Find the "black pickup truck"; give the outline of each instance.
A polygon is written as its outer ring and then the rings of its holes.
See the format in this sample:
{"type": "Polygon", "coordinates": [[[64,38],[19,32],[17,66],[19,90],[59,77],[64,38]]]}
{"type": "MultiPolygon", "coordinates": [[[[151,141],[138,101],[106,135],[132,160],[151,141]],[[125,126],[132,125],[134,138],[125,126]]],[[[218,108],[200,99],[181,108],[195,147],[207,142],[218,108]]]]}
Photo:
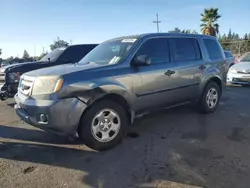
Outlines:
{"type": "Polygon", "coordinates": [[[4,100],[10,96],[13,96],[17,91],[19,81],[20,77],[23,73],[42,68],[59,65],[64,64],[75,63],[79,61],[88,53],[99,44],[82,44],[80,45],[73,45],[66,47],[58,48],[49,53],[40,60],[39,61],[22,63],[23,64],[16,64],[5,66],[0,68],[0,100],[4,100]]]}

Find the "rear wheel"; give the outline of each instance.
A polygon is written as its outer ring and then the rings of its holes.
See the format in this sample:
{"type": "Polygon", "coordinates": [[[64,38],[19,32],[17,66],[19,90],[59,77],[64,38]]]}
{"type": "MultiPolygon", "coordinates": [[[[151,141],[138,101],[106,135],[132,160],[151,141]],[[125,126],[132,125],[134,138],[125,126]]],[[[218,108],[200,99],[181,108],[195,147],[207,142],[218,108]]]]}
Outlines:
{"type": "Polygon", "coordinates": [[[204,90],[201,98],[198,105],[199,105],[200,110],[204,113],[213,113],[217,108],[218,107],[221,95],[220,89],[217,83],[213,82],[209,82],[205,88],[204,90]]]}
{"type": "Polygon", "coordinates": [[[120,105],[113,101],[107,100],[103,100],[93,104],[86,112],[83,116],[81,120],[79,129],[78,133],[80,137],[88,147],[97,150],[106,150],[111,148],[118,144],[122,139],[126,135],[128,126],[128,120],[124,109],[120,105]]]}

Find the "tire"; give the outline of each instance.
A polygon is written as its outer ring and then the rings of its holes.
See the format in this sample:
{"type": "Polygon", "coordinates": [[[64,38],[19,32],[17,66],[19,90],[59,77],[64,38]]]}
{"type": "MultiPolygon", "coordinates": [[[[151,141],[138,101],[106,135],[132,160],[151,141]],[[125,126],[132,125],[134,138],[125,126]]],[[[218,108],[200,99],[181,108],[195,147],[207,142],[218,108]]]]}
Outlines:
{"type": "Polygon", "coordinates": [[[206,114],[215,112],[219,104],[221,96],[221,92],[219,87],[218,84],[212,81],[206,85],[206,86],[203,91],[203,93],[198,104],[199,108],[201,112],[206,114]],[[215,94],[216,91],[217,95],[217,99],[215,103],[215,100],[212,100],[214,104],[215,105],[209,105],[208,99],[207,96],[209,92],[211,92],[215,94]]]}
{"type": "Polygon", "coordinates": [[[87,110],[82,117],[80,123],[78,131],[79,137],[84,141],[85,145],[95,150],[101,151],[110,149],[122,141],[123,137],[127,134],[128,124],[128,120],[127,115],[124,109],[117,103],[113,101],[109,100],[102,100],[95,103],[91,106],[87,110]],[[108,141],[104,139],[105,134],[107,138],[107,133],[109,138],[114,138],[108,141]],[[108,118],[108,115],[114,115],[114,114],[118,116],[114,118],[108,118]],[[118,129],[117,127],[120,128],[116,132],[111,129],[118,129]],[[98,132],[99,133],[95,133],[95,131],[98,132]],[[119,125],[120,122],[120,126],[119,125]]]}

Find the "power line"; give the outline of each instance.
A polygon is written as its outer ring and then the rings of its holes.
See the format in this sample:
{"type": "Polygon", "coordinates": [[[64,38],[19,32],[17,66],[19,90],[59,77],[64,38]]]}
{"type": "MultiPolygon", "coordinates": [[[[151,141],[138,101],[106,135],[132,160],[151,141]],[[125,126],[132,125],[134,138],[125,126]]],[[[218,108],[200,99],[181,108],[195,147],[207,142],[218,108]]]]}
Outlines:
{"type": "Polygon", "coordinates": [[[158,14],[156,14],[156,21],[153,21],[153,23],[155,23],[157,27],[157,31],[159,34],[159,23],[161,23],[161,21],[159,21],[158,16],[158,14]]]}

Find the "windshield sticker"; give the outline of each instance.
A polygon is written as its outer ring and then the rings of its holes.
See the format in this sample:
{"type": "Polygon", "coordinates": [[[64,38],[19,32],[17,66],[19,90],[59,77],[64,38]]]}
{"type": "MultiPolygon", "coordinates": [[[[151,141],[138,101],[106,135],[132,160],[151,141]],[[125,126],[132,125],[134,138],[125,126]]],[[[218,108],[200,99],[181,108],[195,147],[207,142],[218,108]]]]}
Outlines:
{"type": "Polygon", "coordinates": [[[133,43],[138,39],[132,39],[134,38],[130,39],[123,39],[121,42],[127,43],[125,42],[129,43],[133,43]]]}

